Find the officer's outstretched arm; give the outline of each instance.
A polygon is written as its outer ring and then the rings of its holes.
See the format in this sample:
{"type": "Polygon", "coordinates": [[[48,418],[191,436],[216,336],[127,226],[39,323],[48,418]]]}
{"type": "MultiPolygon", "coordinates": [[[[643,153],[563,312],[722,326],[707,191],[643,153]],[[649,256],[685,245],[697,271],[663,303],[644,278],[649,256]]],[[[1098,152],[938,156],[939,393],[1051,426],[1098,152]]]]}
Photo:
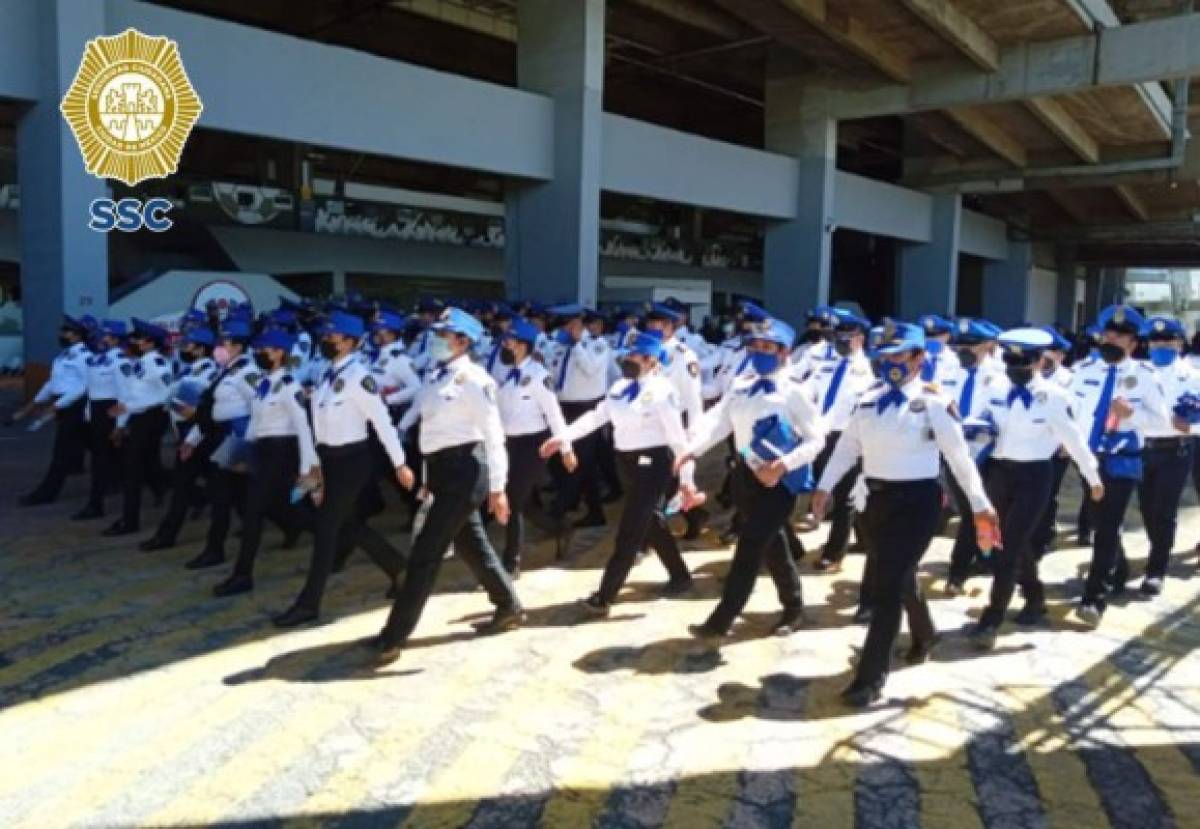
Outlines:
{"type": "Polygon", "coordinates": [[[303,404],[304,396],[298,384],[293,383],[283,393],[283,401],[296,434],[300,455],[300,474],[303,475],[320,465],[315,450],[312,432],[303,404]]]}
{"type": "Polygon", "coordinates": [[[928,406],[929,420],[937,445],[952,473],[970,502],[973,512],[978,513],[989,513],[994,511],[985,491],[977,466],[973,461],[960,427],[960,420],[951,413],[949,405],[945,402],[931,399],[928,406]]]}
{"type": "Polygon", "coordinates": [[[858,462],[862,455],[861,431],[865,415],[857,411],[851,417],[850,421],[836,445],[826,465],[817,487],[821,492],[830,493],[841,480],[858,462]]]}
{"type": "Polygon", "coordinates": [[[725,396],[717,404],[702,415],[691,432],[693,436],[686,449],[684,454],[693,457],[703,456],[707,451],[727,437],[733,430],[732,421],[729,414],[729,397],[725,396]]]}
{"type": "Polygon", "coordinates": [[[800,445],[781,459],[790,472],[813,463],[824,447],[827,437],[827,426],[825,420],[809,400],[802,388],[797,387],[789,395],[788,400],[791,424],[802,438],[800,445]]]}
{"type": "Polygon", "coordinates": [[[374,379],[369,375],[364,375],[357,381],[348,383],[349,397],[365,419],[371,423],[393,466],[397,468],[405,464],[405,452],[399,440],[397,430],[391,422],[387,410],[374,379]]]}
{"type": "Polygon", "coordinates": [[[1072,415],[1065,399],[1061,400],[1052,400],[1048,408],[1048,423],[1054,433],[1077,466],[1090,487],[1095,487],[1101,484],[1097,461],[1088,446],[1085,439],[1072,415]]]}
{"type": "Polygon", "coordinates": [[[584,414],[566,427],[565,440],[573,443],[590,434],[604,425],[610,422],[611,418],[607,396],[596,407],[584,414]]]}

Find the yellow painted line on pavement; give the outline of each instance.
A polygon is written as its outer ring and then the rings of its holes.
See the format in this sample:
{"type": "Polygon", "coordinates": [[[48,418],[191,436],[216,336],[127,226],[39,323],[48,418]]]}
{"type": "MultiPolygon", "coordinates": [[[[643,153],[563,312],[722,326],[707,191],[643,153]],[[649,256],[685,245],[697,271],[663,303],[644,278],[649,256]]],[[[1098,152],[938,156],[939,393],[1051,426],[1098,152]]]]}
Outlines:
{"type": "Polygon", "coordinates": [[[959,721],[958,712],[965,703],[949,693],[934,690],[918,704],[905,711],[903,730],[910,746],[910,760],[920,786],[921,829],[970,829],[983,826],[978,809],[978,798],[968,761],[964,740],[969,737],[959,721]]]}
{"type": "Polygon", "coordinates": [[[1045,686],[1013,685],[998,689],[1009,709],[1017,745],[1021,749],[1034,777],[1050,829],[1075,829],[1082,826],[1101,827],[1110,824],[1100,799],[1088,776],[1086,766],[1078,754],[1063,716],[1058,712],[1051,698],[1052,689],[1045,686]]]}

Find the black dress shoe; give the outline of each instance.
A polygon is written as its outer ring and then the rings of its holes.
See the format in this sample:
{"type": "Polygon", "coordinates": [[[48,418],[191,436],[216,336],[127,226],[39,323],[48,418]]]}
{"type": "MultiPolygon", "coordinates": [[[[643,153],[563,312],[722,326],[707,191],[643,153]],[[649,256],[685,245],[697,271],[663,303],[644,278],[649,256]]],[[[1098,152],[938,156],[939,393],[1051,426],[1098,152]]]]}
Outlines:
{"type": "Polygon", "coordinates": [[[24,507],[29,507],[45,505],[53,503],[54,499],[46,496],[35,493],[30,493],[19,498],[18,505],[24,507]]]}
{"type": "Polygon", "coordinates": [[[254,586],[252,578],[248,576],[233,574],[223,581],[214,586],[212,592],[215,597],[226,597],[251,592],[254,586]]]}
{"type": "Polygon", "coordinates": [[[225,561],[224,552],[205,550],[185,563],[185,569],[194,570],[204,569],[220,565],[225,561]]]}
{"type": "Polygon", "coordinates": [[[914,640],[905,654],[904,659],[908,665],[913,666],[923,664],[928,661],[942,640],[940,636],[936,635],[932,639],[923,641],[914,640]]]}
{"type": "Polygon", "coordinates": [[[85,521],[97,519],[103,517],[103,510],[99,507],[89,505],[75,513],[69,519],[73,521],[85,521]]]}
{"type": "Polygon", "coordinates": [[[786,636],[803,628],[808,623],[803,606],[798,606],[784,608],[779,618],[773,626],[773,632],[779,636],[786,636]]]}
{"type": "Polygon", "coordinates": [[[172,548],[175,542],[162,539],[156,536],[152,537],[144,541],[139,544],[139,549],[146,552],[152,552],[160,550],[172,548]]]}
{"type": "Polygon", "coordinates": [[[694,587],[694,581],[690,576],[686,579],[672,580],[659,589],[659,595],[666,598],[670,598],[682,596],[690,592],[694,587]]]}
{"type": "Polygon", "coordinates": [[[724,545],[729,545],[734,543],[738,540],[739,533],[737,529],[731,527],[720,534],[719,541],[724,545]]]}
{"type": "Polygon", "coordinates": [[[854,624],[869,624],[872,618],[873,612],[871,608],[867,607],[859,607],[856,611],[853,618],[854,624]]]}
{"type": "Polygon", "coordinates": [[[1022,609],[1015,617],[1016,624],[1023,626],[1034,626],[1039,624],[1047,617],[1047,611],[1044,605],[1038,604],[1026,604],[1022,609]]]}
{"type": "Polygon", "coordinates": [[[115,537],[128,535],[137,533],[139,529],[137,525],[126,524],[123,520],[119,520],[101,532],[101,535],[107,537],[115,537]]]}
{"type": "Polygon", "coordinates": [[[610,615],[611,610],[611,606],[601,600],[599,594],[593,594],[585,599],[580,601],[580,606],[590,617],[597,618],[604,618],[610,615]]]}
{"type": "Polygon", "coordinates": [[[598,514],[588,514],[574,522],[574,528],[579,529],[598,528],[607,526],[606,518],[602,513],[598,514]]]}
{"type": "Polygon", "coordinates": [[[866,708],[882,698],[882,688],[880,683],[861,683],[856,680],[841,692],[841,697],[845,704],[854,708],[866,708]]]}
{"type": "Polygon", "coordinates": [[[275,627],[283,629],[293,628],[314,622],[318,620],[318,614],[315,610],[297,605],[294,605],[286,611],[272,619],[275,627]]]}
{"type": "Polygon", "coordinates": [[[687,629],[690,635],[697,639],[709,644],[718,644],[728,635],[727,631],[719,630],[705,622],[701,624],[695,624],[689,625],[687,629]]]}
{"type": "Polygon", "coordinates": [[[402,648],[398,645],[386,645],[380,641],[375,645],[376,653],[374,661],[376,667],[384,667],[397,661],[402,654],[402,648]]]}
{"type": "Polygon", "coordinates": [[[575,525],[565,522],[555,537],[556,555],[556,561],[566,561],[571,558],[572,546],[576,529],[575,525]]]}
{"type": "Polygon", "coordinates": [[[476,624],[475,629],[479,635],[493,635],[507,632],[518,629],[526,621],[526,613],[519,607],[513,608],[498,608],[491,619],[487,622],[476,624]]]}
{"type": "Polygon", "coordinates": [[[981,621],[970,630],[968,637],[971,645],[976,651],[985,652],[994,649],[999,631],[998,625],[981,621]]]}

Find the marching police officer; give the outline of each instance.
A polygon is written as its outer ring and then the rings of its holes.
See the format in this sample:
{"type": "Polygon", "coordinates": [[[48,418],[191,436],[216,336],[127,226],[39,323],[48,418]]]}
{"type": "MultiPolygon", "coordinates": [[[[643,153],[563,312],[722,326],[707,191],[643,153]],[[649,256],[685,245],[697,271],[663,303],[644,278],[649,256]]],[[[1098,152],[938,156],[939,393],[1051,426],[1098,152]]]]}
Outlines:
{"type": "MultiPolygon", "coordinates": [[[[1065,452],[1060,449],[1051,460],[1053,471],[1050,501],[1040,520],[1032,542],[1033,556],[1039,560],[1047,554],[1054,540],[1058,509],[1058,496],[1068,467],[1070,463],[1065,452]]],[[[1057,330],[1052,326],[1041,327],[1051,338],[1051,345],[1044,351],[1042,373],[1049,382],[1069,390],[1073,376],[1073,371],[1063,363],[1071,349],[1071,343],[1057,330]]]]}
{"type": "Polygon", "coordinates": [[[127,331],[125,323],[115,320],[104,320],[95,335],[94,353],[87,357],[87,434],[92,466],[88,501],[84,507],[72,516],[72,520],[81,521],[103,517],[105,497],[120,478],[117,452],[112,442],[115,421],[109,411],[118,403],[121,366],[126,362],[120,344],[127,331]]]}
{"type": "MultiPolygon", "coordinates": [[[[505,544],[501,559],[505,568],[515,579],[519,574],[521,555],[524,544],[524,519],[528,519],[557,541],[559,559],[566,557],[573,528],[564,518],[552,519],[542,509],[534,497],[536,488],[542,479],[545,463],[538,454],[542,444],[552,436],[563,440],[566,424],[553,390],[554,384],[547,370],[531,356],[537,340],[538,328],[517,317],[499,341],[501,351],[498,361],[506,372],[499,381],[498,404],[505,435],[509,471],[506,492],[512,515],[505,529],[505,544]]],[[[578,463],[569,443],[564,442],[561,452],[565,469],[572,474],[578,463]]]]}
{"type": "Polygon", "coordinates": [[[433,589],[447,550],[453,542],[457,554],[485,589],[495,609],[492,619],[476,628],[482,634],[502,633],[520,627],[525,615],[514,588],[485,532],[479,509],[486,500],[488,510],[502,525],[510,519],[510,506],[505,493],[508,468],[495,384],[484,368],[471,361],[470,350],[483,334],[479,322],[459,308],[449,307],[433,328],[430,372],[416,402],[401,424],[402,428],[421,419],[420,444],[427,468],[426,488],[432,500],[425,521],[413,540],[408,568],[385,625],[376,641],[379,665],[395,661],[417,624],[433,589]]]}
{"type": "Polygon", "coordinates": [[[85,342],[88,332],[83,322],[65,314],[59,332],[59,344],[63,350],[53,359],[49,378],[30,403],[12,415],[12,423],[21,420],[37,407],[50,406],[55,422],[55,435],[50,464],[41,482],[30,492],[19,499],[20,506],[32,506],[48,504],[56,500],[67,477],[80,466],[86,445],[85,410],[87,403],[87,361],[89,352],[85,342]]]}
{"type": "Polygon", "coordinates": [[[955,327],[952,321],[935,314],[928,314],[919,318],[918,324],[923,328],[926,340],[926,362],[922,369],[921,377],[924,381],[942,384],[949,378],[955,375],[961,366],[949,347],[955,327]]]}
{"type": "Polygon", "coordinates": [[[369,424],[391,460],[400,484],[408,489],[414,482],[399,439],[379,392],[378,383],[358,358],[356,349],[366,330],[362,318],[342,311],[333,311],[323,328],[320,349],[329,365],[311,399],[313,431],[320,463],[320,482],[311,495],[317,505],[312,556],[305,584],[290,608],[272,620],[280,628],[294,628],[318,619],[325,587],[332,570],[341,532],[351,544],[362,547],[388,577],[393,587],[403,567],[403,557],[390,543],[366,525],[356,507],[357,502],[373,473],[372,452],[368,428],[369,424]]]}
{"type": "Polygon", "coordinates": [[[262,375],[256,387],[245,437],[252,447],[253,459],[246,493],[239,553],[231,575],[214,587],[213,594],[219,597],[239,594],[253,590],[253,567],[261,541],[263,518],[269,516],[288,533],[300,525],[311,525],[311,516],[303,515],[299,507],[290,503],[290,495],[298,480],[311,487],[319,480],[320,470],[305,406],[306,399],[300,385],[290,373],[286,365],[294,344],[293,338],[283,330],[268,328],[253,341],[255,363],[262,375]]]}
{"type": "Polygon", "coordinates": [[[862,708],[879,699],[888,673],[890,656],[900,625],[901,607],[906,611],[914,643],[908,654],[909,663],[923,661],[936,641],[936,629],[916,581],[916,569],[937,527],[942,496],[938,481],[940,453],[967,494],[974,513],[995,517],[962,435],[953,401],[919,378],[926,356],[923,330],[916,325],[889,323],[884,329],[878,350],[883,383],[863,395],[830,460],[813,495],[812,511],[818,519],[824,514],[833,486],[861,459],[869,495],[863,517],[868,549],[868,572],[864,575],[863,592],[873,613],[854,681],[842,693],[846,703],[862,708]]]}
{"type": "Polygon", "coordinates": [[[1128,578],[1128,565],[1120,545],[1121,526],[1127,506],[1141,474],[1141,451],[1145,441],[1146,430],[1169,419],[1159,380],[1152,367],[1132,358],[1143,319],[1131,306],[1117,305],[1103,309],[1098,321],[1101,328],[1100,360],[1076,372],[1072,388],[1075,395],[1075,416],[1088,435],[1089,446],[1099,457],[1105,497],[1096,504],[1092,558],[1083,595],[1076,611],[1078,617],[1089,625],[1098,626],[1104,612],[1108,591],[1123,592],[1128,578]]]}
{"type": "MultiPolygon", "coordinates": [[[[684,454],[688,441],[678,395],[672,383],[657,370],[666,353],[661,339],[653,333],[640,334],[621,362],[624,378],[616,382],[597,406],[574,421],[567,428],[566,440],[578,446],[579,440],[611,421],[619,465],[627,495],[614,542],[614,551],[606,565],[599,590],[581,603],[586,612],[595,617],[607,616],[627,578],[639,551],[648,546],[654,549],[670,576],[661,593],[666,596],[678,596],[690,590],[694,582],[660,509],[673,488],[673,459],[684,454]]],[[[552,437],[540,449],[544,458],[560,450],[563,444],[552,437]]],[[[686,464],[681,472],[685,482],[691,484],[692,464],[686,464]]]]}
{"type": "Polygon", "coordinates": [[[809,398],[809,390],[788,377],[789,353],[796,335],[789,325],[777,320],[767,320],[746,336],[752,370],[736,380],[725,398],[699,421],[688,449],[676,462],[676,467],[706,451],[732,433],[739,454],[732,491],[744,521],[720,601],[705,622],[689,629],[697,636],[708,638],[724,637],[747,603],[764,558],[772,575],[784,611],[774,627],[777,633],[790,633],[803,622],[803,606],[800,581],[785,529],[793,512],[798,491],[782,483],[785,476],[811,464],[825,445],[825,425],[809,398]],[[774,417],[801,439],[798,445],[779,457],[765,459],[756,470],[750,467],[758,425],[774,417]]]}
{"type": "Polygon", "coordinates": [[[1090,497],[1098,502],[1104,494],[1097,464],[1072,414],[1072,394],[1042,374],[1043,353],[1054,343],[1050,335],[1040,329],[1022,328],[1004,332],[999,341],[1006,367],[1006,382],[993,384],[981,402],[981,417],[994,424],[998,435],[985,475],[987,493],[999,516],[1003,548],[992,552],[994,577],[988,606],[969,635],[978,650],[991,650],[1019,580],[1026,605],[1016,618],[1020,625],[1037,624],[1046,614],[1044,588],[1038,575],[1038,558],[1033,548],[1033,538],[1050,499],[1054,473],[1051,459],[1062,445],[1077,465],[1090,487],[1090,497]]]}

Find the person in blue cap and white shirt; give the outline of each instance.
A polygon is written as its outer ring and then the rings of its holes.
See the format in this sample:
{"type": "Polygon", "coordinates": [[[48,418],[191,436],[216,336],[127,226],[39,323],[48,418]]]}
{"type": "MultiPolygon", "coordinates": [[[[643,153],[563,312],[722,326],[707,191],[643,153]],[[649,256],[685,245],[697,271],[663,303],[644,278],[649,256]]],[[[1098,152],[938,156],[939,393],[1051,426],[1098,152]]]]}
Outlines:
{"type": "MultiPolygon", "coordinates": [[[[829,435],[824,447],[816,457],[813,475],[820,477],[859,399],[876,381],[864,349],[870,322],[847,310],[836,308],[830,311],[834,329],[833,347],[836,357],[817,364],[804,383],[805,390],[816,409],[824,419],[829,435]]],[[[830,509],[830,529],[820,557],[814,566],[817,571],[839,572],[847,549],[854,513],[849,494],[858,477],[858,471],[855,467],[833,488],[830,509]]]]}
{"type": "Polygon", "coordinates": [[[766,311],[753,302],[744,301],[739,308],[736,318],[734,334],[723,342],[708,359],[713,365],[711,378],[703,385],[702,394],[705,404],[714,404],[721,399],[738,377],[747,370],[750,362],[745,339],[746,335],[756,326],[766,321],[770,318],[766,311]]]}
{"type": "MultiPolygon", "coordinates": [[[[611,422],[626,498],[613,544],[613,552],[606,565],[599,590],[581,603],[585,611],[594,618],[608,616],[641,550],[648,546],[654,549],[668,573],[669,580],[662,590],[664,596],[680,596],[692,588],[693,580],[661,509],[674,491],[674,459],[685,454],[688,438],[683,425],[681,404],[673,384],[657,370],[666,353],[660,336],[643,332],[621,360],[623,379],[614,383],[600,403],[568,426],[565,441],[578,445],[580,439],[611,422]]],[[[542,445],[541,454],[545,459],[562,450],[563,441],[553,437],[542,445]]],[[[686,464],[681,473],[684,483],[691,484],[694,465],[686,464]]]]}
{"type": "Polygon", "coordinates": [[[938,639],[929,608],[916,581],[916,569],[938,526],[942,494],[938,479],[942,456],[967,494],[974,514],[995,521],[995,514],[963,437],[955,404],[934,385],[919,379],[925,358],[925,338],[920,326],[890,322],[884,327],[878,349],[882,383],[862,396],[814,492],[811,511],[819,519],[824,515],[833,487],[860,459],[869,493],[862,523],[867,535],[868,559],[862,587],[865,603],[873,609],[870,624],[854,681],[841,694],[849,706],[866,707],[881,697],[904,608],[913,636],[907,659],[911,665],[924,661],[938,639]]]}
{"type": "Polygon", "coordinates": [[[1100,361],[1076,372],[1072,387],[1075,416],[1088,437],[1089,448],[1099,456],[1105,497],[1095,505],[1092,558],[1083,595],[1076,612],[1080,619],[1093,626],[1100,624],[1108,593],[1123,593],[1130,573],[1121,545],[1121,527],[1128,504],[1141,476],[1141,454],[1147,430],[1171,418],[1159,379],[1153,367],[1132,357],[1144,319],[1132,306],[1116,305],[1103,309],[1097,322],[1101,328],[1100,361]]]}
{"type": "Polygon", "coordinates": [[[120,479],[120,467],[112,436],[116,423],[110,412],[120,399],[121,366],[127,362],[120,343],[127,333],[126,323],[116,320],[103,320],[95,334],[93,352],[87,359],[87,408],[86,412],[88,443],[92,466],[88,501],[83,508],[72,516],[72,520],[82,521],[103,517],[106,495],[120,479]]]}
{"type": "Polygon", "coordinates": [[[248,475],[239,552],[231,575],[214,587],[213,594],[218,597],[235,595],[253,590],[253,567],[261,541],[264,518],[269,517],[284,530],[285,537],[294,537],[302,527],[312,528],[312,517],[303,507],[291,503],[290,495],[299,481],[310,487],[320,479],[320,470],[307,413],[306,400],[299,383],[291,374],[287,366],[295,340],[287,331],[268,328],[252,341],[255,364],[261,373],[250,408],[250,419],[244,438],[250,443],[253,460],[248,475]]]}
{"type": "MultiPolygon", "coordinates": [[[[1032,555],[1039,560],[1048,554],[1055,538],[1059,504],[1058,497],[1067,469],[1071,465],[1066,450],[1061,449],[1052,457],[1053,477],[1049,505],[1043,513],[1032,541],[1032,555]]],[[[1052,343],[1043,353],[1041,372],[1043,377],[1051,383],[1069,390],[1073,379],[1073,370],[1064,364],[1072,349],[1071,343],[1053,326],[1047,325],[1040,328],[1051,337],[1052,343]]],[[[1084,504],[1089,501],[1085,494],[1084,504]]]]}
{"type": "MultiPolygon", "coordinates": [[[[705,622],[690,628],[694,635],[707,639],[724,637],[745,607],[764,560],[772,576],[783,610],[773,629],[780,634],[790,633],[804,622],[801,585],[787,531],[798,493],[781,483],[784,476],[811,464],[826,445],[825,422],[809,398],[810,390],[790,379],[789,353],[796,337],[793,329],[782,321],[771,319],[757,325],[746,337],[752,370],[737,379],[722,401],[707,413],[696,426],[693,439],[675,464],[678,469],[732,434],[739,457],[733,484],[734,497],[743,519],[731,566],[723,587],[722,598],[705,622]],[[777,417],[801,442],[781,456],[752,469],[746,455],[753,452],[756,428],[762,421],[777,417]]],[[[694,489],[685,483],[685,498],[694,499],[694,489]]]]}
{"type": "Polygon", "coordinates": [[[922,369],[921,377],[924,381],[942,384],[949,378],[956,374],[960,366],[949,346],[953,336],[955,327],[954,322],[936,314],[928,314],[919,318],[918,323],[923,329],[926,340],[926,362],[922,369]]]}
{"type": "Polygon", "coordinates": [[[806,328],[798,337],[798,341],[790,358],[794,367],[793,376],[805,379],[814,371],[821,362],[835,359],[836,353],[832,347],[834,314],[831,306],[821,305],[810,310],[806,316],[806,328]]]}
{"type": "Polygon", "coordinates": [[[362,318],[342,311],[333,311],[321,331],[320,350],[329,365],[310,399],[313,433],[320,465],[320,479],[309,495],[317,506],[312,554],[305,583],[293,604],[272,620],[276,627],[291,628],[317,621],[328,578],[332,572],[339,542],[362,548],[383,571],[394,589],[404,565],[404,557],[377,532],[368,526],[358,510],[358,502],[373,473],[371,429],[378,438],[391,461],[399,484],[410,489],[414,480],[397,433],[381,397],[378,383],[358,358],[358,344],[366,332],[362,318]]]}
{"type": "Polygon", "coordinates": [[[1138,486],[1138,499],[1144,526],[1150,543],[1149,556],[1141,591],[1144,595],[1155,596],[1161,593],[1174,545],[1179,504],[1192,467],[1193,435],[1200,434],[1200,425],[1194,425],[1172,412],[1185,395],[1200,396],[1200,375],[1181,356],[1186,340],[1186,332],[1179,320],[1163,317],[1151,317],[1144,322],[1141,333],[1148,346],[1148,356],[1162,388],[1167,418],[1152,418],[1145,429],[1142,478],[1138,486]]]}
{"type": "Polygon", "coordinates": [[[382,310],[371,325],[371,334],[378,351],[370,370],[375,375],[385,402],[397,421],[415,398],[421,387],[421,381],[414,369],[411,358],[399,340],[407,321],[397,313],[382,310]]]}
{"type": "Polygon", "coordinates": [[[161,443],[168,424],[165,406],[174,378],[169,363],[161,352],[168,338],[167,332],[159,326],[134,318],[128,340],[131,359],[120,366],[122,378],[119,385],[120,400],[111,411],[117,420],[113,440],[119,447],[122,470],[123,503],[121,517],[102,532],[106,536],[120,536],[136,533],[140,526],[142,485],[148,485],[156,495],[161,495],[169,482],[161,464],[161,443]]]}
{"type": "MultiPolygon", "coordinates": [[[[58,338],[61,351],[53,360],[49,377],[29,404],[17,410],[10,418],[10,423],[18,422],[39,407],[47,407],[53,414],[56,426],[51,461],[43,478],[33,490],[19,499],[20,506],[33,506],[51,503],[56,500],[67,477],[81,466],[86,444],[85,420],[88,348],[86,344],[87,328],[80,320],[64,315],[58,338]]],[[[40,427],[44,421],[35,421],[34,428],[40,427]]]]}
{"type": "Polygon", "coordinates": [[[574,527],[564,518],[552,519],[541,507],[534,495],[543,478],[546,464],[539,454],[542,444],[552,436],[563,441],[560,451],[565,469],[573,473],[578,462],[570,443],[565,440],[566,425],[554,389],[554,383],[546,368],[532,356],[539,332],[535,325],[516,317],[498,339],[500,353],[497,361],[505,371],[499,380],[498,401],[501,420],[504,428],[509,470],[506,492],[512,515],[506,526],[502,562],[506,570],[514,579],[518,577],[525,540],[525,518],[555,540],[559,560],[567,556],[574,527]]]}
{"type": "Polygon", "coordinates": [[[461,309],[449,307],[433,328],[430,352],[433,362],[416,401],[400,425],[404,430],[420,419],[420,446],[427,468],[425,487],[431,500],[427,516],[413,540],[408,567],[382,631],[374,642],[380,666],[394,662],[417,626],[450,545],[486,591],[495,609],[492,619],[475,627],[480,634],[497,634],[519,628],[525,617],[521,602],[486,533],[480,509],[483,504],[499,523],[506,524],[512,515],[505,491],[508,475],[508,463],[495,383],[484,368],[471,360],[472,347],[483,334],[480,323],[461,309]]]}
{"type": "Polygon", "coordinates": [[[993,581],[989,603],[969,635],[977,650],[991,650],[1007,612],[1016,584],[1020,583],[1025,605],[1016,618],[1019,625],[1035,625],[1046,615],[1045,591],[1038,574],[1038,557],[1033,547],[1034,536],[1050,499],[1054,475],[1052,458],[1064,447],[1089,485],[1089,495],[1095,502],[1103,499],[1104,489],[1096,462],[1072,413],[1073,394],[1042,375],[1043,354],[1054,343],[1050,334],[1035,328],[1021,328],[1002,333],[999,342],[1007,372],[1003,383],[994,384],[981,395],[979,417],[993,424],[997,432],[993,452],[985,473],[987,494],[999,515],[1002,548],[993,551],[993,581]]]}

